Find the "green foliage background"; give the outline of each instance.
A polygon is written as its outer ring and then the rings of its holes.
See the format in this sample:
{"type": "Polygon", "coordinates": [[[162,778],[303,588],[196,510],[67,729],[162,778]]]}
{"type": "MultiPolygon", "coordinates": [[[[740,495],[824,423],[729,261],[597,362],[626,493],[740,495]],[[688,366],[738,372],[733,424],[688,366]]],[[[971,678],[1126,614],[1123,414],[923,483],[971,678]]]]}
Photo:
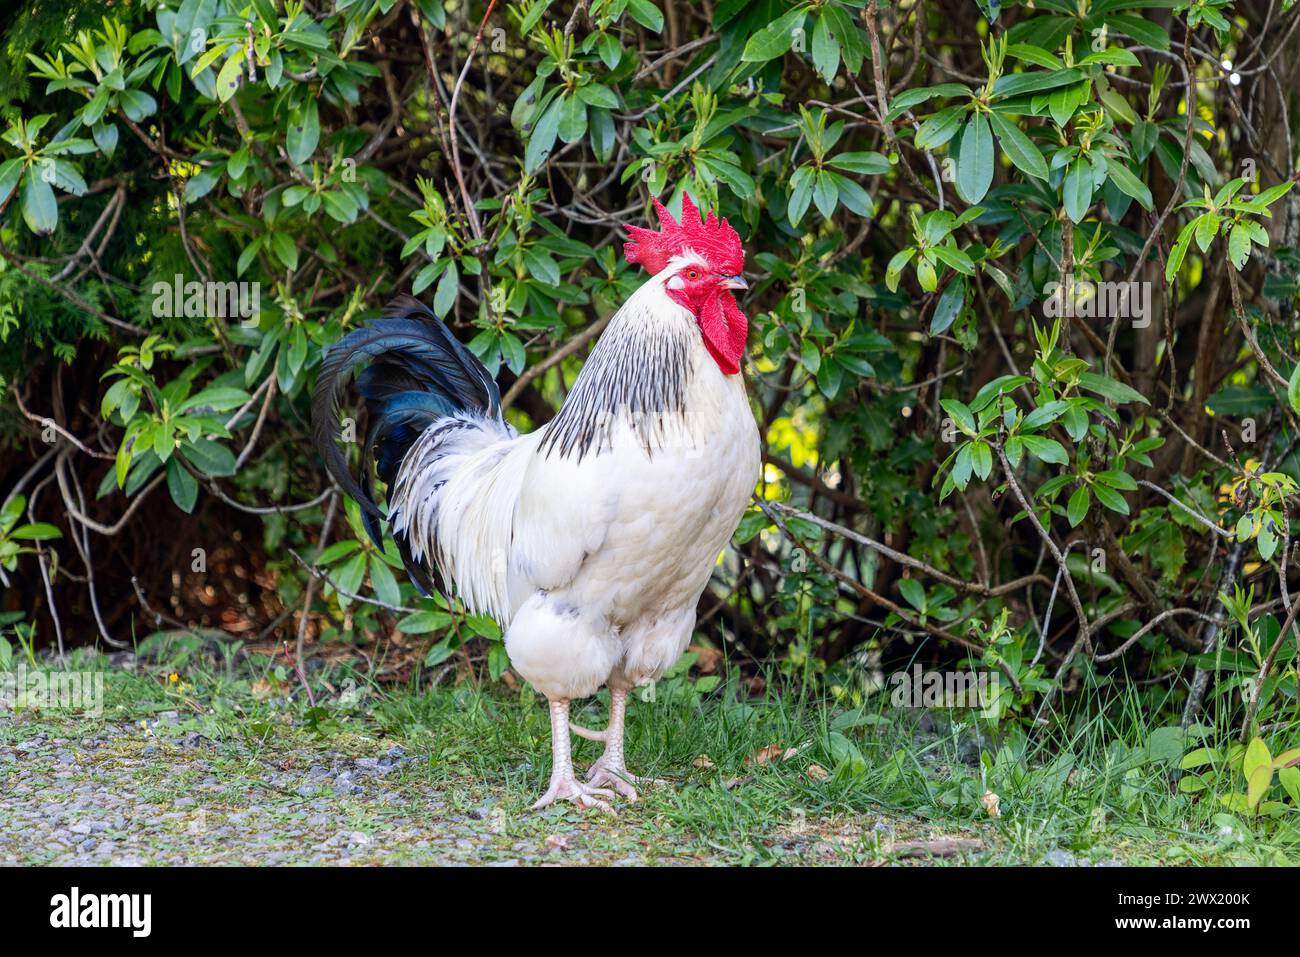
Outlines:
{"type": "Polygon", "coordinates": [[[5,27],[0,72],[0,348],[3,515],[0,519],[6,641],[115,646],[174,629],[369,657],[510,678],[498,628],[443,599],[419,602],[391,550],[378,551],[360,534],[354,506],[330,489],[308,441],[308,396],[322,351],[401,291],[424,297],[499,377],[515,424],[532,429],[555,413],[602,324],[642,279],[621,258],[622,224],[646,221],[652,196],[678,207],[682,190],[729,218],[745,238],[751,282],[748,381],[767,444],[763,485],[701,604],[698,640],[748,669],[770,665],[861,701],[898,665],[970,662],[1006,677],[993,718],[1023,722],[1116,684],[1129,685],[1151,711],[1191,720],[1210,697],[1244,728],[1287,726],[1296,710],[1294,555],[1289,528],[1296,495],[1296,133],[1300,14],[1289,3],[1161,0],[1010,3],[744,0],[467,3],[436,0],[183,0],[102,3],[32,2],[5,27]],[[258,308],[248,319],[189,304],[185,283],[258,283],[258,308]],[[1095,316],[1086,282],[1145,283],[1146,316],[1095,316]],[[1055,282],[1077,308],[1062,318],[1055,282]]]}

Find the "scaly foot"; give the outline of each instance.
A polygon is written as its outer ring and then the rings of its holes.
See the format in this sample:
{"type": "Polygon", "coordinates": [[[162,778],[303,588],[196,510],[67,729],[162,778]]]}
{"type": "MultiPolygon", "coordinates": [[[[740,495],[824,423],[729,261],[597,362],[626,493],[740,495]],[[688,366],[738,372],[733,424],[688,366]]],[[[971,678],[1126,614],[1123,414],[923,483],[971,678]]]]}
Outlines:
{"type": "Polygon", "coordinates": [[[591,767],[585,775],[589,784],[613,789],[633,803],[638,800],[638,794],[634,786],[640,780],[628,772],[621,760],[614,762],[607,751],[591,767]]]}
{"type": "Polygon", "coordinates": [[[533,810],[541,809],[559,800],[572,800],[583,808],[597,807],[612,814],[612,809],[607,800],[614,797],[614,791],[581,783],[575,778],[571,755],[568,715],[570,702],[565,699],[554,699],[549,702],[552,732],[553,763],[550,784],[545,794],[532,806],[533,810]]]}
{"type": "Polygon", "coordinates": [[[582,737],[605,742],[605,749],[601,756],[588,770],[586,777],[590,784],[612,788],[633,803],[639,799],[634,785],[638,780],[628,772],[624,760],[624,729],[627,689],[610,685],[610,719],[607,728],[602,731],[594,731],[576,726],[570,725],[572,731],[582,737]]]}
{"type": "Polygon", "coordinates": [[[532,806],[532,810],[538,810],[561,800],[570,800],[584,808],[596,807],[606,812],[613,813],[612,806],[607,802],[614,797],[614,792],[608,789],[581,783],[571,773],[553,776],[549,787],[545,794],[532,806]]]}

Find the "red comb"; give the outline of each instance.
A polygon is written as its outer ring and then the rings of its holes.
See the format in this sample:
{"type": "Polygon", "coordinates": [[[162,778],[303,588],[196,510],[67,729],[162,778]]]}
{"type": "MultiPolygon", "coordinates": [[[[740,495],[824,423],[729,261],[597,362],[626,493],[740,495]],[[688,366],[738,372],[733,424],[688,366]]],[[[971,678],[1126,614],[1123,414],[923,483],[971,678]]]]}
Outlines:
{"type": "Polygon", "coordinates": [[[698,209],[687,192],[682,192],[682,223],[678,223],[658,199],[652,201],[662,227],[659,231],[630,225],[625,226],[633,240],[624,244],[625,257],[629,263],[642,265],[652,276],[665,268],[671,258],[689,250],[701,255],[710,266],[726,275],[739,274],[743,269],[744,254],[739,237],[724,217],[720,222],[713,212],[701,223],[698,209]]]}

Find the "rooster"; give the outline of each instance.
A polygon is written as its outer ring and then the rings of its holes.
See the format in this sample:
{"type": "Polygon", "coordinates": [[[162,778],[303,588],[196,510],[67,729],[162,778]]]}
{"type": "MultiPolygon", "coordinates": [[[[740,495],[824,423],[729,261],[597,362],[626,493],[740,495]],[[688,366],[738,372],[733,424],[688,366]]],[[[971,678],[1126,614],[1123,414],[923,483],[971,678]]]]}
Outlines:
{"type": "Polygon", "coordinates": [[[379,546],[385,519],[413,584],[427,596],[439,580],[471,610],[499,621],[512,667],[549,701],[553,758],[549,787],[533,808],[564,800],[608,810],[616,792],[635,802],[637,782],[625,765],[624,722],[628,692],[661,676],[684,652],[694,627],[698,601],[756,486],[760,464],[759,436],[740,373],[748,324],[732,293],[744,289],[742,244],[733,227],[710,212],[706,220],[683,191],[681,224],[656,200],[660,230],[630,226],[624,256],[650,276],[610,319],[558,414],[541,428],[521,436],[503,417],[499,389],[485,368],[427,308],[411,298],[397,300],[382,317],[346,335],[323,358],[313,402],[313,438],[330,475],[358,502],[367,533],[379,546]],[[368,428],[358,482],[337,439],[340,401],[361,362],[354,386],[367,406],[368,428]],[[603,685],[610,691],[609,722],[602,732],[570,725],[570,701],[593,695],[603,685]],[[603,753],[581,782],[574,773],[570,732],[605,742],[603,753]],[[372,472],[387,485],[387,515],[376,501],[372,472]]]}

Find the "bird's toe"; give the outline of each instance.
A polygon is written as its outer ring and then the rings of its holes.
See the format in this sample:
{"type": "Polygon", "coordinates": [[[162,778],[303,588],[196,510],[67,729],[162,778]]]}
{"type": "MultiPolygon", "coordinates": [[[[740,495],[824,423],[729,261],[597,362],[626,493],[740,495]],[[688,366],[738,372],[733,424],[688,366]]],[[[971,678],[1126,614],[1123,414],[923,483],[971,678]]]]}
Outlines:
{"type": "Polygon", "coordinates": [[[581,783],[571,777],[554,781],[543,796],[531,806],[531,810],[540,810],[558,801],[569,800],[584,808],[597,808],[610,813],[614,812],[608,801],[616,796],[612,790],[581,783]]]}
{"type": "Polygon", "coordinates": [[[638,800],[638,794],[633,784],[637,779],[627,772],[625,768],[615,768],[607,766],[595,765],[588,771],[587,780],[590,785],[612,789],[633,803],[638,800]]]}

